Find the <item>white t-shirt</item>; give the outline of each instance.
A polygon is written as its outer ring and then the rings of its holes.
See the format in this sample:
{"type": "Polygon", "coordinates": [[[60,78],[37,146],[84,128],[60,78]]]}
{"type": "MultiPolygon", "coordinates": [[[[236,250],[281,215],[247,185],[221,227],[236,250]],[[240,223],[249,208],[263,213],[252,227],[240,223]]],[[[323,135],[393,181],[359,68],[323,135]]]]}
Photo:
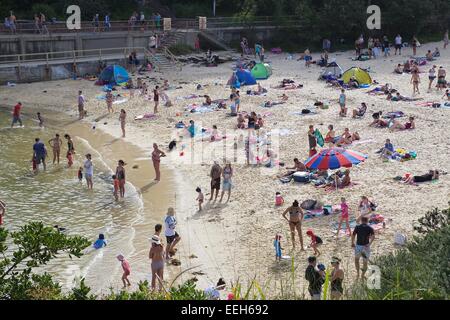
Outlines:
{"type": "Polygon", "coordinates": [[[174,236],[175,234],[175,229],[177,222],[175,217],[167,215],[164,220],[165,226],[165,236],[174,236]]]}
{"type": "Polygon", "coordinates": [[[93,174],[93,164],[91,160],[87,159],[87,161],[86,159],[84,163],[85,175],[87,175],[92,176],[93,174]]]}
{"type": "Polygon", "coordinates": [[[397,36],[395,39],[395,44],[397,45],[401,45],[402,43],[402,37],[401,36],[397,36]]]}

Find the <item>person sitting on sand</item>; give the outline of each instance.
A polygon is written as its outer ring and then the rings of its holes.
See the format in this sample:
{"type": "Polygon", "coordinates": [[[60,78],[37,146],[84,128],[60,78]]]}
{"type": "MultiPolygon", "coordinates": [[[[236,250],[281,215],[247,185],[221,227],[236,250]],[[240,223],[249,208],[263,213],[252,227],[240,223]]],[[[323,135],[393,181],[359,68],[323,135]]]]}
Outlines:
{"type": "Polygon", "coordinates": [[[408,60],[404,63],[403,68],[403,72],[406,73],[410,73],[411,71],[411,62],[408,60]]]}
{"type": "Polygon", "coordinates": [[[386,139],[386,141],[384,147],[380,149],[380,156],[384,158],[389,159],[394,153],[394,147],[390,140],[391,139],[386,139]]]}
{"type": "Polygon", "coordinates": [[[406,174],[402,181],[407,184],[413,184],[430,181],[437,180],[439,179],[439,171],[437,170],[431,170],[426,174],[418,176],[413,176],[410,174],[406,174]]]}
{"type": "Polygon", "coordinates": [[[326,143],[335,144],[333,143],[337,142],[337,138],[336,138],[334,129],[333,125],[329,125],[328,128],[329,131],[328,131],[324,140],[326,143]]]}
{"type": "Polygon", "coordinates": [[[381,116],[382,112],[380,111],[381,112],[377,112],[372,115],[373,119],[374,119],[372,123],[368,125],[370,126],[368,127],[374,127],[383,128],[388,126],[388,124],[385,120],[381,119],[381,116]]]}
{"type": "Polygon", "coordinates": [[[441,97],[443,98],[447,98],[450,102],[450,91],[448,88],[445,92],[445,94],[441,97]]]}
{"type": "Polygon", "coordinates": [[[205,106],[210,106],[212,103],[212,101],[209,95],[205,95],[204,98],[205,98],[205,102],[202,104],[205,106]]]}
{"type": "Polygon", "coordinates": [[[428,50],[426,54],[426,56],[425,56],[427,61],[433,61],[434,59],[433,60],[433,55],[431,51],[432,50],[428,50]]]}
{"type": "Polygon", "coordinates": [[[353,141],[360,140],[360,137],[357,131],[352,134],[350,133],[349,128],[345,128],[343,133],[341,136],[340,140],[336,143],[338,146],[347,145],[351,144],[353,141]]]}
{"type": "Polygon", "coordinates": [[[288,167],[285,169],[289,170],[284,174],[278,177],[286,177],[290,176],[296,172],[306,172],[308,171],[305,165],[301,162],[300,162],[298,158],[294,158],[294,163],[293,167],[288,167]]]}
{"type": "Polygon", "coordinates": [[[403,66],[400,64],[399,63],[395,69],[394,68],[394,73],[402,75],[400,74],[403,74],[404,70],[403,66]]]}
{"type": "Polygon", "coordinates": [[[344,171],[344,176],[340,179],[338,181],[338,187],[340,188],[344,188],[350,185],[351,184],[350,171],[349,169],[348,169],[344,171]]]}
{"type": "Polygon", "coordinates": [[[350,186],[351,182],[350,174],[350,170],[348,169],[346,170],[345,170],[343,175],[340,179],[339,176],[340,172],[339,171],[334,174],[332,179],[333,180],[328,183],[324,185],[326,191],[336,189],[336,186],[340,189],[350,186]]]}
{"type": "Polygon", "coordinates": [[[351,77],[347,85],[348,85],[348,87],[352,89],[356,89],[359,88],[359,84],[357,80],[355,79],[357,78],[351,77]]]}
{"type": "Polygon", "coordinates": [[[285,102],[290,98],[284,93],[280,96],[278,97],[282,100],[281,101],[285,102]]]}
{"type": "Polygon", "coordinates": [[[391,131],[400,130],[410,130],[415,129],[415,126],[414,117],[409,117],[409,121],[404,124],[400,123],[400,121],[396,120],[394,120],[392,125],[390,128],[391,131]]]}
{"type": "Polygon", "coordinates": [[[439,48],[436,47],[434,52],[432,53],[432,57],[435,58],[440,57],[440,53],[439,48]]]}
{"type": "Polygon", "coordinates": [[[355,118],[359,117],[363,117],[367,110],[367,106],[365,102],[361,103],[361,107],[358,108],[353,110],[353,116],[351,117],[355,118]]]}
{"type": "Polygon", "coordinates": [[[237,128],[240,129],[245,129],[245,119],[242,113],[240,113],[238,114],[237,123],[237,128]]]}
{"type": "Polygon", "coordinates": [[[258,84],[257,93],[260,94],[267,93],[267,89],[263,88],[260,84],[259,82],[258,84]]]}

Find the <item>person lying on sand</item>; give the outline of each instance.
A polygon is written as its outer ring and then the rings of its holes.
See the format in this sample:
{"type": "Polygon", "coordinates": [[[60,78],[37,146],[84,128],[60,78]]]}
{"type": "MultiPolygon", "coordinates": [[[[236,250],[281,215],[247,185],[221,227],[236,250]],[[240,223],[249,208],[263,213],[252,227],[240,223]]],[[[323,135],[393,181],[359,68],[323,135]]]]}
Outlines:
{"type": "Polygon", "coordinates": [[[386,100],[397,102],[399,101],[410,102],[416,101],[423,100],[423,98],[411,98],[403,96],[402,96],[398,91],[394,97],[390,92],[387,96],[386,100]]]}
{"type": "Polygon", "coordinates": [[[405,175],[405,177],[401,180],[406,184],[413,184],[430,181],[437,180],[439,179],[439,171],[437,170],[431,170],[426,174],[417,176],[413,176],[409,173],[405,175]]]}
{"type": "Polygon", "coordinates": [[[282,100],[281,101],[285,102],[288,101],[289,97],[284,93],[280,96],[278,97],[282,100]]]}
{"type": "Polygon", "coordinates": [[[366,92],[367,94],[376,95],[381,95],[390,93],[392,90],[396,91],[394,88],[393,90],[391,84],[387,83],[386,84],[380,87],[377,87],[371,90],[366,92]]]}
{"type": "Polygon", "coordinates": [[[288,170],[287,172],[283,174],[278,176],[279,178],[283,177],[287,177],[290,176],[296,172],[304,172],[308,171],[305,165],[301,162],[300,162],[298,158],[294,158],[294,163],[293,167],[289,167],[285,168],[288,170]]]}
{"type": "Polygon", "coordinates": [[[391,127],[390,126],[390,131],[401,130],[410,130],[415,129],[415,126],[414,117],[409,117],[409,121],[404,124],[400,123],[401,122],[397,120],[393,120],[393,123],[391,127]]]}
{"type": "Polygon", "coordinates": [[[360,140],[360,136],[359,136],[358,132],[355,131],[353,134],[350,133],[349,128],[345,128],[343,133],[341,136],[340,140],[336,143],[338,146],[347,145],[351,144],[353,141],[360,140]]]}
{"type": "Polygon", "coordinates": [[[260,83],[258,83],[258,87],[256,92],[259,94],[267,93],[267,89],[263,88],[260,83]]]}
{"type": "Polygon", "coordinates": [[[367,110],[367,106],[365,102],[361,103],[361,107],[360,107],[357,109],[353,109],[353,114],[352,118],[363,117],[365,114],[367,110]]]}
{"type": "Polygon", "coordinates": [[[381,116],[382,112],[380,111],[381,112],[377,112],[372,115],[373,119],[374,119],[372,123],[368,125],[370,126],[369,127],[383,128],[388,127],[388,122],[382,119],[381,120],[381,116]]]}
{"type": "Polygon", "coordinates": [[[266,108],[268,108],[278,105],[283,104],[286,102],[284,101],[265,101],[263,105],[262,106],[266,108]]]}
{"type": "Polygon", "coordinates": [[[400,64],[399,63],[395,69],[394,68],[394,73],[402,75],[400,74],[403,74],[404,70],[403,66],[400,64]]]}

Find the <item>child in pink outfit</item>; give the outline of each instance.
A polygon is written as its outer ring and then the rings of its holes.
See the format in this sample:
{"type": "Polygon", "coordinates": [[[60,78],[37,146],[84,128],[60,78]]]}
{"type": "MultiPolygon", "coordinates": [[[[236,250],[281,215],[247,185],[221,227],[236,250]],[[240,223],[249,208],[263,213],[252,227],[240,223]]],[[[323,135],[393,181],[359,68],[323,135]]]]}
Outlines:
{"type": "Polygon", "coordinates": [[[131,286],[131,284],[128,278],[131,272],[130,266],[127,260],[125,260],[124,256],[121,254],[120,253],[117,257],[117,258],[121,263],[121,265],[123,270],[122,281],[125,289],[126,285],[131,286]]]}
{"type": "Polygon", "coordinates": [[[351,231],[349,221],[349,208],[346,202],[346,200],[345,198],[341,198],[341,215],[337,231],[337,237],[339,237],[339,232],[340,232],[343,221],[345,221],[346,222],[347,230],[349,236],[351,235],[351,231]]]}
{"type": "Polygon", "coordinates": [[[278,206],[282,206],[284,204],[284,200],[281,194],[279,193],[281,192],[276,192],[275,201],[275,205],[278,206]]]}

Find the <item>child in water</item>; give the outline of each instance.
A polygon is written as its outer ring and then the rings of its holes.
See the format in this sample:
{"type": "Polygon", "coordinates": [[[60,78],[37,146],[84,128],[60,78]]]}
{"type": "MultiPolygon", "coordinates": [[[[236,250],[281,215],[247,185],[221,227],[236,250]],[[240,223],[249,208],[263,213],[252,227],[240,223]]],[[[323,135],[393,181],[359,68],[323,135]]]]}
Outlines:
{"type": "Polygon", "coordinates": [[[67,153],[68,167],[70,168],[73,164],[73,155],[72,151],[68,151],[67,153]]]}
{"type": "Polygon", "coordinates": [[[196,191],[198,194],[198,196],[196,200],[198,201],[199,207],[199,211],[203,210],[202,209],[202,204],[204,200],[204,196],[200,188],[198,186],[196,190],[196,191]]]}
{"type": "Polygon", "coordinates": [[[125,289],[126,285],[131,286],[131,284],[128,278],[131,272],[130,266],[127,260],[125,260],[124,256],[121,254],[120,253],[117,257],[117,258],[121,263],[121,265],[123,270],[122,281],[125,289]]]}
{"type": "Polygon", "coordinates": [[[80,183],[82,183],[83,175],[83,168],[81,167],[79,167],[77,174],[78,179],[80,183]]]}
{"type": "Polygon", "coordinates": [[[104,234],[99,234],[99,235],[98,239],[94,242],[93,246],[95,249],[99,249],[107,245],[107,243],[105,239],[104,234]]]}
{"type": "Polygon", "coordinates": [[[37,112],[37,118],[39,122],[39,127],[43,128],[41,127],[43,127],[43,122],[44,124],[43,118],[41,116],[40,112],[37,112]]]}
{"type": "Polygon", "coordinates": [[[276,192],[275,201],[275,206],[282,206],[284,203],[284,199],[281,195],[280,192],[276,192]]]}
{"type": "Polygon", "coordinates": [[[281,261],[282,257],[282,252],[283,248],[281,246],[281,240],[282,236],[280,234],[276,234],[274,242],[275,251],[276,255],[276,261],[281,261]]]}
{"type": "Polygon", "coordinates": [[[310,247],[313,248],[315,257],[320,255],[320,252],[317,247],[323,243],[322,239],[318,236],[314,234],[312,230],[308,230],[306,233],[311,239],[310,247]]]}
{"type": "Polygon", "coordinates": [[[119,180],[116,175],[113,175],[112,177],[113,181],[114,189],[113,193],[116,201],[118,201],[119,197],[119,190],[120,184],[119,180]]]}

